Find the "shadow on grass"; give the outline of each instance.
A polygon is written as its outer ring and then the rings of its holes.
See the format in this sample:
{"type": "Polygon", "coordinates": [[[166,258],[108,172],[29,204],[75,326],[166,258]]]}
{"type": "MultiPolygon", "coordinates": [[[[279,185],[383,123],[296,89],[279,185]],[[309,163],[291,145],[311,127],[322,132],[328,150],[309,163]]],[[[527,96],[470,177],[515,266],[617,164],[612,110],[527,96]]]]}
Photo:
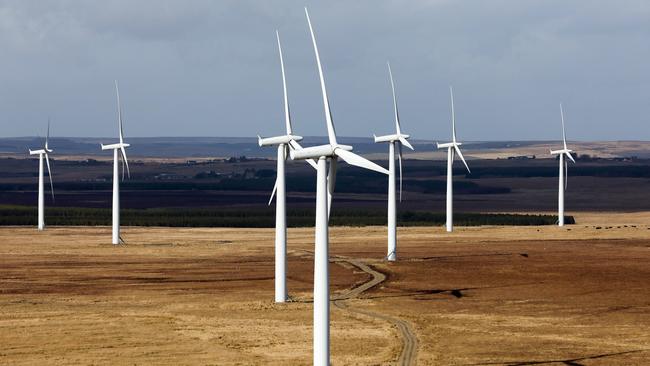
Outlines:
{"type": "Polygon", "coordinates": [[[635,350],[629,351],[622,352],[601,354],[576,358],[566,359],[538,360],[519,361],[497,362],[466,364],[468,366],[493,365],[518,366],[534,365],[553,364],[561,364],[571,366],[584,366],[581,362],[585,361],[617,356],[634,353],[643,352],[643,350],[635,350]]]}
{"type": "MultiPolygon", "coordinates": [[[[536,282],[532,283],[525,283],[508,285],[498,286],[472,287],[443,289],[423,289],[419,290],[413,289],[406,289],[399,293],[389,294],[380,294],[364,296],[363,299],[399,298],[404,297],[425,296],[429,295],[446,294],[458,299],[467,296],[467,292],[478,290],[501,288],[507,288],[512,287],[533,285],[543,283],[541,282],[536,282]]],[[[414,298],[417,300],[428,300],[430,299],[414,298]]]]}

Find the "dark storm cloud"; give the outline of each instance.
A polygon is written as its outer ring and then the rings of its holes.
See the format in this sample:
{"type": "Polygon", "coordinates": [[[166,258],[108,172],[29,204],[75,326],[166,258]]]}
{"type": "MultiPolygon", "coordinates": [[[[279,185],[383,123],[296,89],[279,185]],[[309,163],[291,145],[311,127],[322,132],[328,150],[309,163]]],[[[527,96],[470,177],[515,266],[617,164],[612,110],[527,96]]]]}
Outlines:
{"type": "Polygon", "coordinates": [[[465,140],[552,139],[559,137],[559,101],[565,104],[570,139],[649,139],[650,77],[650,4],[646,1],[441,1],[346,1],[324,2],[271,1],[0,1],[0,82],[2,136],[33,135],[42,131],[48,116],[52,116],[56,135],[79,136],[113,136],[115,113],[112,79],[120,80],[128,136],[246,136],[277,134],[282,130],[281,85],[274,31],[279,28],[282,38],[296,132],[305,135],[325,135],[325,129],[315,64],[302,6],[309,5],[321,52],[337,130],[340,135],[364,136],[391,131],[392,120],[386,61],[390,60],[395,74],[404,129],[416,138],[447,139],[449,132],[448,85],[454,84],[460,137],[465,140]]]}

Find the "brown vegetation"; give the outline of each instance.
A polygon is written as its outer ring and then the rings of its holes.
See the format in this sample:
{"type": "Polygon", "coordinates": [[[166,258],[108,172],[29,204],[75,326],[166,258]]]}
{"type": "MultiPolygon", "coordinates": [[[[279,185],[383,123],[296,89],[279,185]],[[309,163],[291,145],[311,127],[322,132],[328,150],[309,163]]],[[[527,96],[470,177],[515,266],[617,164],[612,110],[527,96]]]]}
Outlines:
{"type": "MultiPolygon", "coordinates": [[[[650,213],[609,215],[589,214],[575,217],[580,224],[569,227],[489,227],[461,228],[449,235],[437,227],[400,228],[399,262],[382,262],[386,244],[384,227],[331,229],[331,254],[340,258],[352,258],[388,276],[384,282],[332,308],[332,364],[395,364],[402,350],[402,333],[390,319],[402,321],[411,327],[417,338],[417,364],[520,364],[547,363],[597,365],[641,365],[650,363],[650,213]]],[[[313,229],[289,230],[289,291],[295,302],[281,305],[273,304],[273,229],[209,229],[125,228],[123,235],[128,245],[115,247],[108,244],[109,228],[50,228],[41,234],[32,228],[0,228],[0,364],[307,364],[311,362],[311,304],[313,229]]],[[[330,265],[333,297],[371,279],[353,263],[338,260],[330,265]]]]}

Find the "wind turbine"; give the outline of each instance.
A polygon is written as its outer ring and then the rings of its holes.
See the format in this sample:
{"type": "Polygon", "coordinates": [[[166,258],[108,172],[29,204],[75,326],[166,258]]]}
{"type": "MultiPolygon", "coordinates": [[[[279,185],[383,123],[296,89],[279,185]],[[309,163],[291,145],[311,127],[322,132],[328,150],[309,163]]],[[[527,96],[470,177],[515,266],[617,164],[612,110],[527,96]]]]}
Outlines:
{"type": "Polygon", "coordinates": [[[456,153],[460,158],[470,174],[471,172],[465,160],[459,147],[463,143],[457,142],[456,138],[455,117],[453,90],[451,86],[450,88],[452,123],[452,142],[441,144],[437,143],[438,149],[447,149],[447,183],[446,206],[446,232],[453,232],[453,162],[456,153]]]}
{"type": "Polygon", "coordinates": [[[41,231],[45,229],[44,210],[44,169],[43,158],[45,157],[51,189],[52,198],[54,201],[54,193],[49,158],[49,153],[53,152],[53,150],[49,148],[49,140],[50,122],[48,119],[48,126],[47,133],[43,149],[37,150],[33,150],[29,149],[29,155],[39,155],[39,177],[38,184],[39,188],[38,195],[38,230],[41,231]]]}
{"type": "Polygon", "coordinates": [[[394,82],[390,64],[387,62],[391,85],[393,98],[396,134],[381,136],[380,137],[374,136],[375,143],[385,142],[389,142],[389,165],[388,188],[388,242],[387,261],[396,261],[396,197],[395,174],[395,148],[397,145],[398,151],[400,187],[400,203],[402,198],[402,145],[414,150],[412,146],[407,140],[410,136],[401,132],[394,82]]]}
{"type": "MultiPolygon", "coordinates": [[[[287,301],[286,278],[286,196],[285,173],[285,163],[288,156],[288,149],[298,149],[302,148],[298,142],[303,138],[300,136],[294,135],[292,130],[284,65],[280,40],[279,33],[277,30],[276,33],[282,74],[286,135],[274,137],[264,138],[258,137],[259,146],[277,146],[277,175],[274,187],[269,202],[269,206],[277,192],[276,203],[275,258],[275,303],[281,303],[287,301]]],[[[306,161],[316,169],[316,163],[311,159],[306,161]]]]}
{"type": "Polygon", "coordinates": [[[329,344],[329,269],[328,264],[329,242],[328,231],[329,209],[335,182],[336,168],[338,157],[349,164],[386,174],[388,174],[387,170],[368,160],[352,152],[352,147],[338,144],[329,104],[318,50],[313,30],[307,9],[305,8],[306,15],[314,48],[318,68],[329,142],[329,144],[293,150],[290,153],[292,159],[298,160],[317,159],[317,178],[316,201],[314,275],[313,364],[319,366],[328,366],[330,361],[329,344]],[[327,164],[329,159],[329,175],[327,164]]]}
{"type": "Polygon", "coordinates": [[[122,181],[124,178],[125,166],[128,177],[130,178],[130,172],[127,158],[125,150],[131,144],[124,143],[123,130],[122,111],[120,101],[118,84],[115,80],[115,85],[117,100],[118,123],[119,143],[107,145],[101,144],[101,150],[113,150],[114,161],[113,162],[113,188],[112,211],[112,244],[117,245],[123,242],[120,235],[120,207],[119,184],[119,155],[121,154],[123,160],[122,169],[122,181]]]}
{"type": "Polygon", "coordinates": [[[568,163],[565,159],[565,155],[574,163],[576,162],[571,154],[572,150],[568,149],[566,141],[565,125],[562,104],[560,104],[561,119],[562,123],[563,143],[563,150],[551,150],[550,155],[559,155],[559,174],[558,197],[558,226],[564,226],[564,192],[567,186],[568,167],[568,163]]]}

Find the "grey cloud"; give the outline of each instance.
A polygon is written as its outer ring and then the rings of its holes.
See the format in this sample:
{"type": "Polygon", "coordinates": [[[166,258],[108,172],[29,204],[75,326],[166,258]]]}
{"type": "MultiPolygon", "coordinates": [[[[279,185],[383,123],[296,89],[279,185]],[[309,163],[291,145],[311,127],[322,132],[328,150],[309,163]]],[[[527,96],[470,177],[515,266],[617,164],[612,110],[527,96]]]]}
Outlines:
{"type": "MultiPolygon", "coordinates": [[[[468,140],[524,139],[557,139],[559,129],[558,102],[566,103],[569,138],[581,139],[649,139],[650,77],[647,66],[650,55],[650,4],[645,1],[517,1],[372,1],[360,1],[308,2],[321,50],[337,130],[341,135],[366,136],[391,130],[390,92],[385,63],[390,59],[395,74],[404,128],[416,138],[446,139],[449,132],[448,84],[455,85],[460,138],[468,140]]],[[[0,105],[3,136],[32,135],[43,127],[48,115],[52,115],[58,135],[87,136],[114,135],[114,107],[112,79],[120,79],[126,116],[126,133],[132,136],[218,135],[241,136],[275,133],[281,129],[281,87],[274,31],[279,28],[283,39],[292,107],[297,131],[305,135],[325,135],[316,70],[303,12],[304,1],[118,1],[96,2],[64,0],[42,2],[0,0],[0,71],[0,105]]]]}

